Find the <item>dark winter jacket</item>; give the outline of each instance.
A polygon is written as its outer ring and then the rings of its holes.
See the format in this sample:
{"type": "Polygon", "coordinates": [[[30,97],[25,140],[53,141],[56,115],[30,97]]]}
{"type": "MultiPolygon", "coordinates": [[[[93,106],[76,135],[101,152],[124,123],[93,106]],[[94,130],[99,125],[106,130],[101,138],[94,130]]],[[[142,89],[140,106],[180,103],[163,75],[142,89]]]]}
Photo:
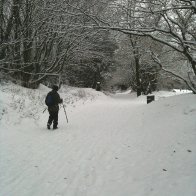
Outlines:
{"type": "Polygon", "coordinates": [[[53,90],[49,92],[47,96],[50,95],[52,95],[54,104],[52,106],[48,106],[48,110],[51,112],[56,112],[60,109],[59,108],[58,104],[63,102],[62,101],[62,100],[59,95],[57,91],[53,90]]]}

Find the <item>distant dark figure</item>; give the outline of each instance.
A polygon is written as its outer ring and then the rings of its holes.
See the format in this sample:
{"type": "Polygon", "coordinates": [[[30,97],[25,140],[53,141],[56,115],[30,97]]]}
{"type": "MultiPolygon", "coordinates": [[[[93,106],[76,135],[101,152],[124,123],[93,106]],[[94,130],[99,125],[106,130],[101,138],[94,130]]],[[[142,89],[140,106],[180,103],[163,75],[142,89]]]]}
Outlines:
{"type": "Polygon", "coordinates": [[[57,105],[63,102],[63,101],[60,97],[57,91],[58,91],[58,87],[59,86],[55,85],[52,87],[52,91],[49,92],[46,97],[45,102],[48,107],[49,117],[47,125],[47,128],[50,129],[50,127],[52,124],[53,122],[53,129],[57,129],[58,127],[57,128],[58,123],[58,119],[59,105],[57,105]]]}
{"type": "Polygon", "coordinates": [[[147,92],[146,90],[147,94],[147,95],[152,93],[152,87],[150,82],[149,81],[147,88],[147,92]]]}
{"type": "Polygon", "coordinates": [[[97,82],[96,85],[96,90],[99,91],[101,90],[100,82],[97,82]]]}

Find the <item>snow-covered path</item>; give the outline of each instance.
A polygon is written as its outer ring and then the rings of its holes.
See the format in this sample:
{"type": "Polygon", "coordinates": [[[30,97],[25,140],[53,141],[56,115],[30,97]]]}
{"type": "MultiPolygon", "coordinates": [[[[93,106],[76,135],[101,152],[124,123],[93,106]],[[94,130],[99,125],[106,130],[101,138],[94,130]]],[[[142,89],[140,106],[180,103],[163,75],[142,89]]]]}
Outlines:
{"type": "MultiPolygon", "coordinates": [[[[153,113],[156,103],[146,106],[144,102],[136,102],[127,95],[122,95],[118,97],[99,100],[82,106],[71,112],[67,111],[69,116],[69,124],[67,124],[62,108],[60,112],[59,125],[60,129],[55,131],[49,131],[44,128],[47,120],[47,114],[44,114],[38,123],[34,124],[27,120],[23,122],[24,127],[16,126],[6,132],[6,127],[1,133],[1,156],[5,159],[1,159],[0,195],[5,196],[131,196],[163,196],[167,195],[178,196],[182,195],[191,196],[196,195],[196,184],[194,177],[196,173],[196,166],[195,141],[196,137],[195,130],[196,124],[189,115],[185,115],[186,112],[196,116],[196,112],[191,108],[185,111],[183,103],[178,109],[175,107],[176,101],[181,98],[172,98],[168,110],[167,101],[163,100],[158,115],[156,109],[153,113]],[[182,130],[181,126],[175,121],[186,121],[188,130],[182,130]],[[167,112],[174,112],[173,114],[167,115],[167,112]],[[177,111],[181,115],[174,115],[177,111]]],[[[195,100],[194,96],[185,97],[186,101],[195,100]]]]}

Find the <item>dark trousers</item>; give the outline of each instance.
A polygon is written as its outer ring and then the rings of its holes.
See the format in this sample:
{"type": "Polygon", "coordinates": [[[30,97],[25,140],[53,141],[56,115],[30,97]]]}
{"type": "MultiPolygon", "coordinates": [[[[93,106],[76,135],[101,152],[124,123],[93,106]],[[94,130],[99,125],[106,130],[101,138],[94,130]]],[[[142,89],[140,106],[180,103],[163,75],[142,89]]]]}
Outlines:
{"type": "Polygon", "coordinates": [[[53,128],[56,128],[58,124],[58,111],[49,111],[49,115],[48,124],[50,127],[53,122],[53,128]]]}

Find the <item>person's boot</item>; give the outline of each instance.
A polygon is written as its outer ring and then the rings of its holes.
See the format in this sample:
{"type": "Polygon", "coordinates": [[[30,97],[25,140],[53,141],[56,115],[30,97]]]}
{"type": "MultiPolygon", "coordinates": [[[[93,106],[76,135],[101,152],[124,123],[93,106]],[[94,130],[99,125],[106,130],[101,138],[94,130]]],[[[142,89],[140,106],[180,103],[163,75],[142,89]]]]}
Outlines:
{"type": "Polygon", "coordinates": [[[58,129],[58,127],[56,126],[52,128],[54,129],[52,130],[58,129]]]}
{"type": "Polygon", "coordinates": [[[50,124],[47,124],[47,129],[51,130],[50,129],[50,124]]]}

